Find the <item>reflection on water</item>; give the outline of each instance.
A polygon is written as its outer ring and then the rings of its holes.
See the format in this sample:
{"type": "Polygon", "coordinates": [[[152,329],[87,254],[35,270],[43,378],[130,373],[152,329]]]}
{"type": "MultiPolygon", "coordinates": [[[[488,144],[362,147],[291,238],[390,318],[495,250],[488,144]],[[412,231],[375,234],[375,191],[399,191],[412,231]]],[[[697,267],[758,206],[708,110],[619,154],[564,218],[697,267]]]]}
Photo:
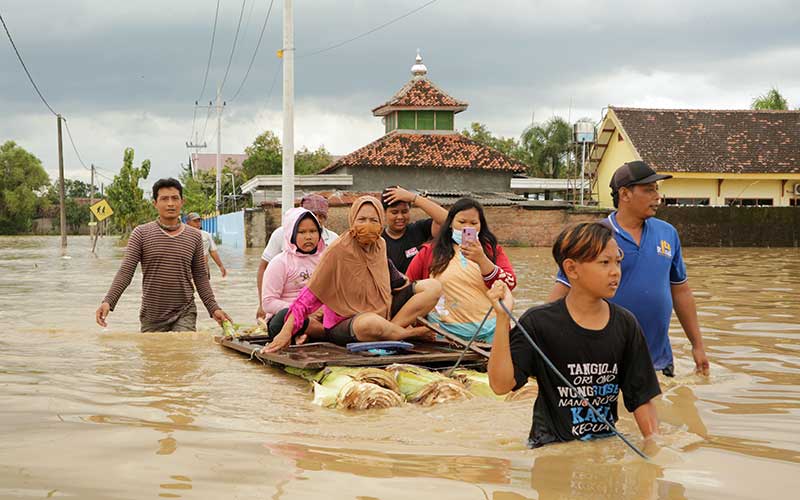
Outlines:
{"type": "MultiPolygon", "coordinates": [[[[312,407],[307,386],[303,381],[221,349],[210,339],[215,323],[200,313],[198,333],[138,334],[140,278],[136,278],[109,319],[107,332],[94,325],[94,312],[118,266],[123,251],[109,238],[102,241],[96,258],[90,256],[88,238],[70,238],[69,259],[61,259],[58,238],[0,238],[0,498],[72,497],[85,498],[407,498],[411,492],[418,497],[494,499],[619,498],[677,499],[731,497],[742,498],[787,497],[799,487],[800,429],[800,252],[793,249],[686,249],[686,259],[713,370],[710,381],[693,375],[690,349],[677,321],[670,326],[679,377],[661,380],[664,395],[657,404],[663,427],[653,462],[641,462],[616,439],[567,444],[530,451],[524,445],[531,419],[531,401],[510,403],[479,399],[431,408],[408,406],[358,414],[312,407]]],[[[239,322],[252,322],[256,304],[254,279],[259,251],[237,253],[224,247],[220,250],[230,274],[227,281],[211,276],[220,304],[239,322]]],[[[550,290],[554,270],[547,249],[508,249],[519,275],[518,310],[540,303],[550,290]]],[[[643,446],[631,416],[622,410],[621,430],[643,446]]]]}

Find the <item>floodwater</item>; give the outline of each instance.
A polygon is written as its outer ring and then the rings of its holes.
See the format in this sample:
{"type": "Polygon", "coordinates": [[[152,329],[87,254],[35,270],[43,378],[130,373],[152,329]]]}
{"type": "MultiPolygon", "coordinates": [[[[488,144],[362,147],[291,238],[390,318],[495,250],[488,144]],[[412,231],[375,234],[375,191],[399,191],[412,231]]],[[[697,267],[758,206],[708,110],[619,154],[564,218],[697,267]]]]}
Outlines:
{"type": "MultiPolygon", "coordinates": [[[[94,313],[118,266],[123,250],[110,238],[101,239],[97,259],[89,254],[89,238],[70,237],[67,258],[62,258],[57,237],[0,237],[0,498],[78,498],[82,499],[201,498],[501,499],[614,498],[796,498],[800,483],[800,253],[797,249],[684,249],[713,372],[708,381],[693,375],[689,345],[675,321],[671,330],[679,377],[662,383],[664,394],[658,404],[662,431],[650,463],[637,458],[618,439],[556,445],[533,451],[523,447],[531,421],[531,401],[511,403],[478,399],[428,408],[408,406],[386,410],[351,413],[314,407],[305,382],[221,348],[211,340],[217,325],[203,314],[196,334],[138,334],[140,279],[138,274],[103,330],[94,323],[94,313]]],[[[256,307],[255,271],[260,251],[220,250],[230,274],[223,282],[212,263],[212,283],[222,306],[239,322],[251,323],[256,307]]],[[[519,274],[518,311],[545,299],[554,270],[547,249],[509,249],[519,274]]],[[[624,415],[619,428],[643,445],[630,414],[624,415]]]]}

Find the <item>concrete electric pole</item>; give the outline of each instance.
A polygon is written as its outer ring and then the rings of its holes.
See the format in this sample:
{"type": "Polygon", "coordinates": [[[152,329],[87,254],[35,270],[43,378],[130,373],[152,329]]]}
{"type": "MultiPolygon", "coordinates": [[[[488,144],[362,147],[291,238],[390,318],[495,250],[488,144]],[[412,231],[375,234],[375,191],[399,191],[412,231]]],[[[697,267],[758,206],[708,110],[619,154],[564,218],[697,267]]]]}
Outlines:
{"type": "Polygon", "coordinates": [[[283,46],[282,50],[283,68],[283,132],[282,171],[282,188],[281,209],[283,213],[294,206],[294,118],[293,114],[294,98],[294,59],[295,53],[293,37],[293,13],[292,0],[284,0],[283,19],[283,46]]]}

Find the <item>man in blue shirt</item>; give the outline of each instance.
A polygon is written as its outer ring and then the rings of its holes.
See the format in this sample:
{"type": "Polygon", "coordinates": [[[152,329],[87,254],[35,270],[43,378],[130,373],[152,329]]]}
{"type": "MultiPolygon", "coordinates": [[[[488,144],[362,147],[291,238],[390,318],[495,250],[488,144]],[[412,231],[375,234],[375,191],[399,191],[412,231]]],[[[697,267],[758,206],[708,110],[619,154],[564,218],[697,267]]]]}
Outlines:
{"type": "MultiPolygon", "coordinates": [[[[672,225],[654,217],[661,200],[657,182],[673,176],[658,174],[643,161],[633,161],[624,164],[615,172],[610,184],[615,210],[607,219],[614,231],[615,238],[624,255],[622,262],[622,277],[616,294],[611,301],[626,308],[634,314],[643,329],[655,369],[660,370],[667,376],[674,376],[673,356],[668,335],[668,330],[673,307],[691,345],[697,373],[708,375],[709,366],[699,326],[694,298],[689,287],[678,234],[672,225]]],[[[553,301],[568,294],[570,284],[567,278],[560,272],[548,300],[553,301]]]]}

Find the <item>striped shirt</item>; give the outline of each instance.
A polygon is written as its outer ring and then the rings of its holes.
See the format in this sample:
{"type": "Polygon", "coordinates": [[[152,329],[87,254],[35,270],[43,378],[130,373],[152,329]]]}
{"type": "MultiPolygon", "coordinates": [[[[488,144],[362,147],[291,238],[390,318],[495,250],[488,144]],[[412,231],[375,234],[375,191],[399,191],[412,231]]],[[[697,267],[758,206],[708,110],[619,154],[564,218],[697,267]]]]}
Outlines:
{"type": "Polygon", "coordinates": [[[169,236],[155,221],[135,227],[130,237],[122,264],[104,300],[113,311],[123,292],[131,282],[138,264],[141,263],[143,276],[142,287],[142,304],[140,312],[140,321],[155,322],[166,322],[183,313],[194,304],[194,290],[196,286],[199,295],[210,315],[220,308],[216,302],[209,280],[201,233],[195,228],[183,224],[183,231],[169,236]]]}

